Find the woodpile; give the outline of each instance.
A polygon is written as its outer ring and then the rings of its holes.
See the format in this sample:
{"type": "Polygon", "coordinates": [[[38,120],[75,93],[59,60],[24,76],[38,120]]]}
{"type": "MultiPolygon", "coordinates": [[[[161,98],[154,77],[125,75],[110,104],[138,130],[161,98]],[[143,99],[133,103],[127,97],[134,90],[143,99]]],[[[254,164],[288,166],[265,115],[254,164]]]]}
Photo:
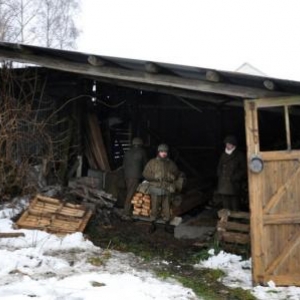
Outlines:
{"type": "Polygon", "coordinates": [[[150,217],[151,207],[151,199],[150,195],[141,193],[142,192],[138,192],[132,197],[134,198],[130,201],[133,205],[133,215],[136,216],[150,217]]]}
{"type": "Polygon", "coordinates": [[[74,196],[83,204],[87,207],[91,208],[94,213],[94,220],[99,224],[107,226],[111,226],[111,212],[115,205],[118,199],[111,194],[106,192],[101,189],[101,181],[99,178],[91,177],[82,177],[69,181],[68,186],[69,190],[69,194],[74,196]]]}
{"type": "Polygon", "coordinates": [[[60,235],[77,232],[83,232],[88,222],[92,215],[92,211],[81,205],[78,205],[62,201],[58,199],[48,197],[41,195],[36,195],[32,200],[27,210],[23,212],[23,213],[14,226],[18,228],[35,229],[44,230],[50,233],[55,233],[60,235]]]}
{"type": "Polygon", "coordinates": [[[250,250],[250,214],[247,212],[235,211],[231,211],[227,209],[222,209],[218,211],[218,216],[220,219],[217,224],[217,239],[221,247],[225,250],[236,253],[244,253],[249,254],[250,250]]]}
{"type": "Polygon", "coordinates": [[[110,194],[105,192],[106,191],[101,190],[100,185],[100,179],[91,177],[82,177],[72,180],[70,180],[68,184],[69,189],[69,193],[79,198],[86,203],[94,204],[99,208],[111,208],[116,204],[117,199],[110,194]]]}

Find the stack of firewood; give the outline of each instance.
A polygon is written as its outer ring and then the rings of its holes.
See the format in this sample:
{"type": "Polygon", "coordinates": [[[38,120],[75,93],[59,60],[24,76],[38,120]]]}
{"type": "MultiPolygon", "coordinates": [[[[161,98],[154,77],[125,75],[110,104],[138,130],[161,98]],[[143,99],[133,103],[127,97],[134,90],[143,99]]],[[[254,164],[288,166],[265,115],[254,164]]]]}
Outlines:
{"type": "Polygon", "coordinates": [[[141,193],[142,192],[137,192],[133,197],[133,198],[131,202],[133,205],[133,215],[138,216],[143,216],[148,217],[150,216],[151,206],[151,199],[150,195],[141,193]]]}

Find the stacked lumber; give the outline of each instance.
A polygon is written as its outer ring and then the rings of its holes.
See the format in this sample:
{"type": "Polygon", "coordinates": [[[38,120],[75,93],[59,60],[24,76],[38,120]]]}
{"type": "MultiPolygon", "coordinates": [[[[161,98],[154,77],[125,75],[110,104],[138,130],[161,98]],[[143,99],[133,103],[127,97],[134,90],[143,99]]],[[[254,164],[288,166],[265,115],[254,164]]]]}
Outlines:
{"type": "Polygon", "coordinates": [[[141,216],[148,217],[150,216],[151,208],[151,199],[150,195],[141,193],[142,192],[138,192],[132,197],[134,198],[130,201],[133,205],[133,215],[136,216],[141,216]]]}
{"type": "Polygon", "coordinates": [[[247,212],[235,211],[231,211],[227,209],[222,209],[218,211],[218,216],[220,219],[217,224],[217,238],[221,247],[228,251],[239,253],[246,252],[250,252],[250,214],[247,212]]]}
{"type": "Polygon", "coordinates": [[[81,205],[74,204],[41,195],[37,195],[32,199],[28,208],[23,213],[15,225],[16,228],[37,229],[44,230],[50,233],[63,234],[78,232],[83,232],[88,222],[92,215],[92,211],[81,205]]]}

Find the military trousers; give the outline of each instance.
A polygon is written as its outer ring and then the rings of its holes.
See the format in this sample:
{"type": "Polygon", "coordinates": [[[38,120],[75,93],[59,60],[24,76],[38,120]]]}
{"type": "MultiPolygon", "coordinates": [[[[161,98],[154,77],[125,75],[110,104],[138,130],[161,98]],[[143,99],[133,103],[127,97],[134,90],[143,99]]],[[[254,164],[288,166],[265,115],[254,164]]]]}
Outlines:
{"type": "Polygon", "coordinates": [[[130,216],[132,212],[132,206],[131,201],[139,185],[140,181],[140,179],[136,178],[127,178],[125,179],[127,191],[126,198],[124,205],[124,214],[128,216],[130,216]]]}
{"type": "Polygon", "coordinates": [[[151,194],[151,207],[150,220],[153,221],[157,220],[161,216],[164,221],[166,222],[170,221],[170,205],[171,199],[170,194],[161,195],[157,195],[151,194]]]}

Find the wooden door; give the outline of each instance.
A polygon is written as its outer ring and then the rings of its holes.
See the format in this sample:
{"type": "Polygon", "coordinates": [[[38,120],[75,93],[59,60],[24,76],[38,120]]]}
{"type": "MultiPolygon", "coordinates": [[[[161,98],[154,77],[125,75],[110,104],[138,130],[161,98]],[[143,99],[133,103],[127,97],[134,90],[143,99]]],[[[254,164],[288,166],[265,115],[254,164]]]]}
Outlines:
{"type": "Polygon", "coordinates": [[[249,197],[251,217],[251,240],[253,284],[260,284],[265,285],[271,280],[278,286],[300,285],[300,149],[298,140],[300,120],[300,96],[293,97],[266,99],[261,99],[245,101],[246,128],[247,146],[249,197]],[[268,128],[263,132],[261,127],[268,128]],[[276,138],[281,141],[276,144],[276,138]],[[268,145],[265,140],[269,141],[268,145]]]}

